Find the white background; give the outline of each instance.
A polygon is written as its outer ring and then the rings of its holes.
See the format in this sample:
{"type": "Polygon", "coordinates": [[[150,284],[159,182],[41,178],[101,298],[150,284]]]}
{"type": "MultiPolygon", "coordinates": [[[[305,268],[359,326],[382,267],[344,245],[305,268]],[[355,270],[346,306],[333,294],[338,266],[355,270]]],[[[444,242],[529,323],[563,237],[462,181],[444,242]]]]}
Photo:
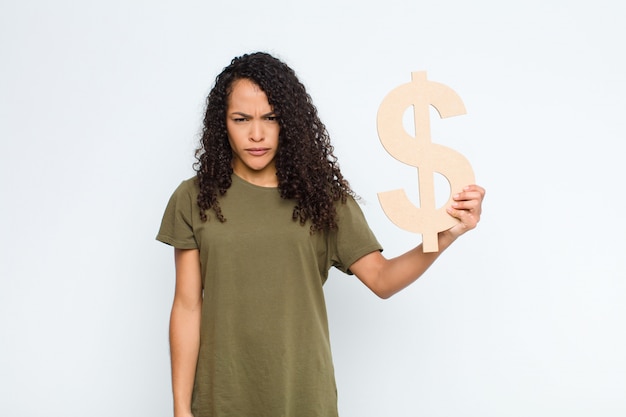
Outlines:
{"type": "Polygon", "coordinates": [[[206,96],[216,76],[232,57],[255,50],[269,51],[292,65],[310,92],[332,136],[343,171],[366,204],[362,208],[388,256],[397,255],[419,243],[420,236],[398,229],[383,215],[375,193],[403,187],[416,199],[415,168],[400,163],[385,152],[376,134],[376,112],[384,95],[409,80],[411,71],[427,70],[429,79],[449,85],[463,98],[469,114],[449,119],[432,118],[433,140],[458,150],[472,162],[478,182],[488,190],[481,225],[455,243],[417,283],[389,300],[379,300],[354,278],[333,272],[326,288],[342,417],[534,416],[626,416],[626,285],[623,150],[626,102],[623,7],[620,1],[358,1],[109,1],[29,0],[0,3],[0,414],[4,416],[171,416],[167,326],[174,285],[172,249],[154,240],[167,199],[180,181],[193,175],[191,167],[206,96]]]}

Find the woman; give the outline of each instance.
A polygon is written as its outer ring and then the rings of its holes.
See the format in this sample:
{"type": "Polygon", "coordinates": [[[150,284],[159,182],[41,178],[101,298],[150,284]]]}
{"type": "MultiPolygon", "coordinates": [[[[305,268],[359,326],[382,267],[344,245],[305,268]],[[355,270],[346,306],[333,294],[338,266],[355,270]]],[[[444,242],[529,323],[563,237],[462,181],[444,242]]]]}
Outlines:
{"type": "Polygon", "coordinates": [[[197,151],[196,176],[180,184],[169,201],[157,239],[175,247],[176,287],[170,322],[170,338],[175,416],[298,416],[337,416],[337,399],[322,286],[332,266],[357,277],[378,296],[387,298],[416,280],[455,239],[478,224],[484,190],[472,184],[456,195],[448,213],[461,221],[438,236],[440,253],[424,253],[419,246],[394,259],[385,259],[354,198],[354,193],[340,171],[325,127],[320,120],[310,98],[290,67],[266,53],[255,53],[235,58],[218,77],[208,97],[201,144],[197,151]]]}

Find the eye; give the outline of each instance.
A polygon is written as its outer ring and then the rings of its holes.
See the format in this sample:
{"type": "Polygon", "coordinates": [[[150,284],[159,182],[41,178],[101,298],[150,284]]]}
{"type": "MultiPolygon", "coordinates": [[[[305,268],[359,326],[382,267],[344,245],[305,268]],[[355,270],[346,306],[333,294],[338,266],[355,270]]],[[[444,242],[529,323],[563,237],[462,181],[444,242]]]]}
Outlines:
{"type": "Polygon", "coordinates": [[[235,123],[242,123],[246,121],[247,119],[244,117],[236,117],[232,119],[235,123]]]}
{"type": "Polygon", "coordinates": [[[277,121],[277,117],[274,115],[270,115],[272,116],[268,116],[267,115],[266,120],[271,122],[275,122],[277,121]]]}

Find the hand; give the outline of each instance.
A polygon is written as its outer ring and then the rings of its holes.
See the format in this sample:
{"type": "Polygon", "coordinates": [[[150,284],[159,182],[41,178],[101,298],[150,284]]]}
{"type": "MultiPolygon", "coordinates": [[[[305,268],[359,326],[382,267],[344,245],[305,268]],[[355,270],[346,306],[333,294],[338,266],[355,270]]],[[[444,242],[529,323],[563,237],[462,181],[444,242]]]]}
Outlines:
{"type": "Polygon", "coordinates": [[[447,212],[452,216],[461,221],[447,231],[454,239],[468,231],[474,229],[480,220],[482,209],[482,204],[485,194],[485,189],[477,185],[470,185],[463,188],[463,191],[453,196],[454,201],[451,207],[447,208],[447,212]]]}

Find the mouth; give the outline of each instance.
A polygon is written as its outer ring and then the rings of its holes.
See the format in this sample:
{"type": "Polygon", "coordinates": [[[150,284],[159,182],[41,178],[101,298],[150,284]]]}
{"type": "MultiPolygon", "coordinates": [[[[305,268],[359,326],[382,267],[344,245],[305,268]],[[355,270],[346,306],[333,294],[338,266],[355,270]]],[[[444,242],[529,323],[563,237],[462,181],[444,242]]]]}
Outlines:
{"type": "Polygon", "coordinates": [[[261,156],[266,154],[270,149],[271,148],[249,148],[245,149],[245,151],[254,156],[261,156]]]}

